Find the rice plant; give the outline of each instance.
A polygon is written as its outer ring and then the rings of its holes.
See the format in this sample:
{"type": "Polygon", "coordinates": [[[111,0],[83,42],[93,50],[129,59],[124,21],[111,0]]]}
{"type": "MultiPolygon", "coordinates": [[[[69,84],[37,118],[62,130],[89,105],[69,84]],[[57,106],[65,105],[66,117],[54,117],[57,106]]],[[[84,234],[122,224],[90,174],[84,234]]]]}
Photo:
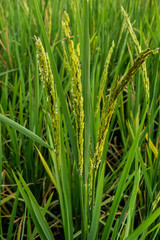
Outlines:
{"type": "Polygon", "coordinates": [[[159,2],[143,1],[89,1],[43,1],[1,1],[1,55],[0,106],[0,152],[1,190],[0,233],[1,239],[103,239],[159,239],[159,217],[160,213],[159,202],[159,134],[160,130],[159,125],[159,95],[160,85],[158,80],[159,72],[159,50],[158,46],[160,37],[159,30],[159,2]]]}

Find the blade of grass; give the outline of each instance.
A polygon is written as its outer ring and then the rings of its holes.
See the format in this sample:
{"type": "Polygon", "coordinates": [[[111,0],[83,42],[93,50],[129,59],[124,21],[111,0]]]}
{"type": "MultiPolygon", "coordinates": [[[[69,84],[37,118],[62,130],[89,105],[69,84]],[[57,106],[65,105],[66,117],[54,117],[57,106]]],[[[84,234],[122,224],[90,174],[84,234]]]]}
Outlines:
{"type": "Polygon", "coordinates": [[[0,121],[8,125],[21,133],[26,136],[30,138],[34,141],[40,144],[45,147],[53,150],[47,143],[38,136],[29,130],[19,124],[12,120],[1,114],[0,115],[0,121]]]}
{"type": "Polygon", "coordinates": [[[140,234],[142,234],[144,231],[145,230],[160,216],[160,208],[159,208],[152,214],[150,215],[152,216],[150,216],[140,225],[136,228],[136,230],[127,237],[126,240],[133,240],[138,238],[140,234]]]}
{"type": "Polygon", "coordinates": [[[36,148],[37,150],[43,165],[46,171],[52,182],[56,188],[57,190],[57,184],[55,179],[47,163],[41,153],[37,147],[36,148]]]}
{"type": "Polygon", "coordinates": [[[3,105],[4,112],[8,111],[7,110],[8,105],[9,101],[8,96],[9,98],[9,93],[10,87],[8,83],[8,72],[5,76],[5,78],[4,82],[2,81],[3,86],[2,84],[3,92],[2,90],[0,100],[2,107],[3,105]]]}
{"type": "MultiPolygon", "coordinates": [[[[42,213],[44,217],[50,205],[53,195],[53,193],[52,193],[46,203],[43,209],[42,208],[42,213]]],[[[34,238],[37,232],[36,227],[34,228],[36,229],[34,229],[32,234],[30,238],[30,240],[36,239],[34,238]]]]}
{"type": "Polygon", "coordinates": [[[1,72],[0,75],[1,76],[2,76],[8,73],[17,71],[19,68],[14,68],[16,69],[12,69],[5,72],[1,72]]]}
{"type": "Polygon", "coordinates": [[[136,171],[135,169],[135,176],[133,189],[132,194],[130,200],[128,212],[127,223],[125,228],[125,232],[124,239],[128,236],[131,228],[131,222],[133,218],[134,214],[134,210],[135,206],[136,198],[139,185],[140,177],[140,170],[136,171]]]}
{"type": "MultiPolygon", "coordinates": [[[[142,169],[143,174],[145,179],[146,185],[149,195],[149,196],[152,202],[153,194],[152,192],[150,180],[148,174],[146,170],[145,163],[144,165],[143,159],[139,150],[138,148],[136,151],[138,155],[139,159],[142,169]]],[[[132,139],[134,139],[134,137],[135,137],[129,122],[128,123],[127,122],[128,128],[132,136],[132,139]]]]}
{"type": "Polygon", "coordinates": [[[26,221],[26,207],[25,210],[23,218],[22,231],[21,236],[21,240],[25,239],[24,238],[24,234],[26,221]]]}
{"type": "Polygon", "coordinates": [[[39,224],[38,219],[37,219],[35,214],[32,208],[32,206],[30,202],[29,198],[23,189],[20,182],[14,173],[13,171],[13,175],[18,186],[18,188],[26,204],[31,215],[33,221],[36,227],[38,232],[42,238],[43,239],[44,239],[48,240],[47,239],[45,236],[45,234],[39,224]]]}
{"type": "Polygon", "coordinates": [[[24,76],[23,72],[22,65],[20,57],[19,50],[18,42],[15,40],[16,41],[15,44],[16,53],[18,62],[19,69],[20,75],[20,79],[22,88],[23,100],[26,101],[25,92],[25,85],[24,76]]]}
{"type": "Polygon", "coordinates": [[[26,203],[31,215],[36,227],[38,232],[43,240],[47,239],[45,240],[52,239],[50,240],[54,239],[54,238],[47,222],[43,215],[39,206],[35,198],[27,185],[22,177],[20,173],[18,174],[20,179],[20,182],[14,173],[13,171],[13,173],[14,177],[17,184],[20,192],[22,196],[24,199],[25,203],[26,203]],[[25,191],[23,189],[21,185],[21,182],[23,186],[25,190],[25,191]],[[26,193],[25,192],[26,190],[26,193]]]}
{"type": "Polygon", "coordinates": [[[3,237],[0,233],[1,240],[7,240],[4,238],[3,237]]]}
{"type": "Polygon", "coordinates": [[[7,236],[7,240],[10,240],[12,236],[12,234],[14,223],[15,218],[18,204],[19,190],[17,190],[16,197],[13,205],[12,212],[10,220],[9,225],[7,236]]]}
{"type": "Polygon", "coordinates": [[[160,41],[160,24],[159,11],[158,9],[156,0],[154,0],[154,3],[156,15],[156,20],[158,33],[159,39],[160,41]]]}
{"type": "MultiPolygon", "coordinates": [[[[153,231],[154,231],[151,237],[152,240],[154,240],[158,238],[158,236],[157,236],[160,230],[160,223],[159,223],[149,231],[146,235],[144,239],[146,239],[146,236],[152,232],[153,231]],[[157,227],[157,231],[156,229],[157,227]],[[155,232],[155,230],[156,230],[156,231],[155,232]]],[[[140,240],[141,240],[141,239],[140,238],[140,240]]]]}
{"type": "Polygon", "coordinates": [[[138,145],[140,135],[144,122],[147,111],[147,107],[146,109],[143,116],[140,126],[136,135],[133,143],[131,148],[129,152],[128,158],[125,165],[122,173],[120,179],[118,186],[113,203],[111,207],[110,213],[108,218],[106,222],[106,223],[102,236],[102,240],[108,240],[109,235],[111,230],[112,225],[117,209],[119,205],[124,188],[125,183],[131,166],[132,162],[133,161],[135,152],[138,145]]]}
{"type": "MultiPolygon", "coordinates": [[[[0,175],[1,177],[2,175],[2,146],[1,131],[1,121],[0,124],[0,175]]],[[[2,237],[3,232],[2,234],[2,225],[1,210],[1,204],[0,206],[0,234],[2,237]]],[[[2,198],[1,193],[1,184],[2,178],[0,177],[0,202],[2,198]]]]}
{"type": "MultiPolygon", "coordinates": [[[[29,211],[28,209],[27,218],[27,240],[30,240],[31,238],[31,221],[29,211]]],[[[27,205],[27,204],[26,203],[26,205],[27,205]]]]}
{"type": "MultiPolygon", "coordinates": [[[[66,197],[64,193],[64,188],[63,190],[61,175],[58,170],[58,167],[55,155],[53,151],[51,152],[50,150],[50,152],[53,162],[55,169],[55,177],[57,185],[57,191],[58,189],[60,203],[61,211],[62,216],[63,224],[64,233],[67,234],[68,221],[67,216],[68,213],[65,211],[69,211],[66,208],[66,199],[65,199],[66,197]]],[[[53,148],[53,142],[49,128],[48,129],[50,141],[50,144],[53,148]]]]}
{"type": "Polygon", "coordinates": [[[13,89],[14,89],[13,93],[12,102],[12,107],[14,111],[16,107],[16,99],[18,95],[19,87],[19,82],[17,78],[17,74],[15,74],[14,81],[14,85],[13,89]]]}
{"type": "MultiPolygon", "coordinates": [[[[15,166],[16,164],[19,169],[20,169],[20,158],[18,152],[19,154],[19,150],[18,137],[16,130],[13,127],[12,129],[8,126],[6,126],[8,131],[9,132],[13,147],[13,148],[15,152],[15,158],[13,158],[13,163],[15,166]]],[[[9,102],[9,106],[10,118],[13,119],[14,119],[14,115],[12,107],[11,102],[9,102]]]]}
{"type": "Polygon", "coordinates": [[[99,178],[97,186],[96,195],[95,205],[93,211],[93,215],[89,237],[89,238],[87,239],[92,240],[96,239],[96,237],[98,229],[99,220],[100,216],[100,212],[102,199],[103,186],[104,178],[105,164],[103,164],[102,169],[99,174],[99,178]]]}
{"type": "MultiPolygon", "coordinates": [[[[64,144],[63,133],[62,127],[61,129],[61,148],[61,169],[62,181],[62,185],[64,197],[64,201],[66,212],[66,216],[67,222],[66,220],[67,225],[66,227],[67,233],[66,231],[65,238],[68,239],[73,239],[73,228],[72,213],[71,196],[71,188],[70,190],[68,175],[69,177],[66,161],[65,148],[64,144]]],[[[60,125],[62,126],[62,124],[60,125]]]]}
{"type": "Polygon", "coordinates": [[[139,149],[137,149],[138,154],[140,162],[142,168],[142,172],[143,172],[147,188],[149,196],[152,202],[153,198],[153,192],[152,192],[150,180],[146,170],[145,163],[144,165],[143,158],[142,157],[139,149]]]}
{"type": "Polygon", "coordinates": [[[114,227],[112,236],[111,240],[113,240],[117,239],[117,233],[118,229],[119,219],[117,219],[117,220],[114,227]]]}

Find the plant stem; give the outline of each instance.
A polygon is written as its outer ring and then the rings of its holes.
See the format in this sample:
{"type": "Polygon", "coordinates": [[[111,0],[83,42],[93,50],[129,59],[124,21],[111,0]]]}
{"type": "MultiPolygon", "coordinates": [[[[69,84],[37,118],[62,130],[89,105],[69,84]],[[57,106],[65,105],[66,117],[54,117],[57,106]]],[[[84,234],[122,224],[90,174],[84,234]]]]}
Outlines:
{"type": "Polygon", "coordinates": [[[83,2],[83,30],[83,46],[82,67],[82,85],[83,89],[84,105],[84,113],[85,117],[84,126],[84,210],[82,208],[82,211],[84,211],[84,222],[83,227],[82,238],[85,239],[87,238],[88,224],[87,210],[88,208],[88,191],[87,186],[89,162],[90,158],[90,56],[89,35],[89,1],[85,0],[83,2]]]}

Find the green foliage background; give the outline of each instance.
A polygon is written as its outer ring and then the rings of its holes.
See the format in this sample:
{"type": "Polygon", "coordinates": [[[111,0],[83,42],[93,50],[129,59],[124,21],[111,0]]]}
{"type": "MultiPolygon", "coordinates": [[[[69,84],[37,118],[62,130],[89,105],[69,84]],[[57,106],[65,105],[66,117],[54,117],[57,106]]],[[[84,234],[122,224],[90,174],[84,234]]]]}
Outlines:
{"type": "MultiPolygon", "coordinates": [[[[98,126],[100,121],[100,111],[95,122],[94,114],[96,110],[97,97],[106,58],[113,41],[116,45],[109,65],[108,76],[103,93],[104,97],[109,94],[116,77],[124,75],[137,57],[134,43],[125,25],[121,9],[121,4],[128,14],[137,38],[143,50],[147,48],[154,49],[160,46],[160,4],[158,0],[113,0],[91,0],[87,1],[43,0],[0,0],[0,112],[10,119],[31,131],[26,133],[24,129],[18,129],[5,119],[6,125],[1,118],[0,127],[1,135],[0,144],[1,200],[0,234],[2,239],[33,239],[36,234],[40,235],[39,239],[152,239],[159,239],[159,200],[160,184],[159,180],[160,166],[160,149],[159,145],[160,127],[160,107],[159,54],[151,55],[146,63],[150,86],[149,108],[146,115],[145,88],[142,79],[142,72],[138,72],[118,100],[109,128],[105,144],[102,160],[105,165],[101,164],[96,184],[95,204],[90,211],[85,205],[84,208],[88,213],[82,211],[81,198],[78,174],[75,165],[74,151],[71,147],[71,139],[67,130],[68,126],[61,105],[61,97],[58,98],[61,120],[61,140],[64,144],[62,176],[56,176],[55,164],[55,157],[50,152],[47,145],[36,136],[44,139],[52,148],[54,147],[51,120],[47,112],[48,108],[44,88],[39,76],[34,36],[40,37],[44,46],[53,55],[58,72],[58,78],[61,82],[63,93],[70,111],[70,119],[74,127],[74,117],[71,106],[73,100],[70,92],[71,77],[67,75],[63,52],[62,41],[66,44],[62,30],[61,22],[64,17],[64,10],[69,14],[72,34],[75,45],[80,42],[81,46],[82,80],[84,99],[90,101],[89,132],[91,139],[87,140],[87,133],[85,133],[85,149],[89,148],[90,141],[94,150],[95,146],[98,126]],[[49,46],[47,46],[43,29],[37,13],[38,5],[49,41],[49,46]],[[90,52],[83,41],[86,28],[89,32],[90,52]],[[89,15],[88,22],[88,28],[83,26],[83,21],[87,20],[85,13],[85,5],[89,15]],[[85,86],[84,80],[86,76],[89,81],[89,86],[85,86]],[[48,166],[52,173],[48,178],[49,173],[44,166],[48,166]],[[108,216],[113,219],[113,224],[109,225],[108,216]],[[84,92],[89,88],[89,96],[84,92]],[[128,160],[132,161],[131,167],[128,160]],[[62,186],[62,193],[59,192],[62,186]],[[118,190],[120,194],[118,200],[118,190]]],[[[86,187],[83,188],[84,203],[87,203],[86,187]]],[[[88,156],[90,150],[85,150],[84,157],[88,156]]],[[[83,177],[87,178],[88,170],[83,177]]],[[[84,110],[87,114],[87,104],[84,110]]],[[[99,108],[103,106],[103,99],[99,108]]]]}

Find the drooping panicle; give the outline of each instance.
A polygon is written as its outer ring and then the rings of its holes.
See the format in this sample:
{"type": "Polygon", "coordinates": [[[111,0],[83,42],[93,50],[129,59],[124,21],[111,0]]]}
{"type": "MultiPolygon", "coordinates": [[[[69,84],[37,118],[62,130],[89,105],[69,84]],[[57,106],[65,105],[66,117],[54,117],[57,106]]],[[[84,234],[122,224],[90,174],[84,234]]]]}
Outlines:
{"type": "Polygon", "coordinates": [[[46,101],[48,102],[50,109],[50,114],[52,125],[53,133],[55,148],[56,155],[58,163],[59,171],[60,169],[60,125],[58,115],[57,103],[55,87],[54,86],[54,80],[53,75],[51,69],[49,58],[47,53],[45,53],[42,43],[40,39],[35,37],[36,41],[36,48],[38,64],[39,68],[40,76],[43,82],[46,92],[47,97],[46,101]]]}

